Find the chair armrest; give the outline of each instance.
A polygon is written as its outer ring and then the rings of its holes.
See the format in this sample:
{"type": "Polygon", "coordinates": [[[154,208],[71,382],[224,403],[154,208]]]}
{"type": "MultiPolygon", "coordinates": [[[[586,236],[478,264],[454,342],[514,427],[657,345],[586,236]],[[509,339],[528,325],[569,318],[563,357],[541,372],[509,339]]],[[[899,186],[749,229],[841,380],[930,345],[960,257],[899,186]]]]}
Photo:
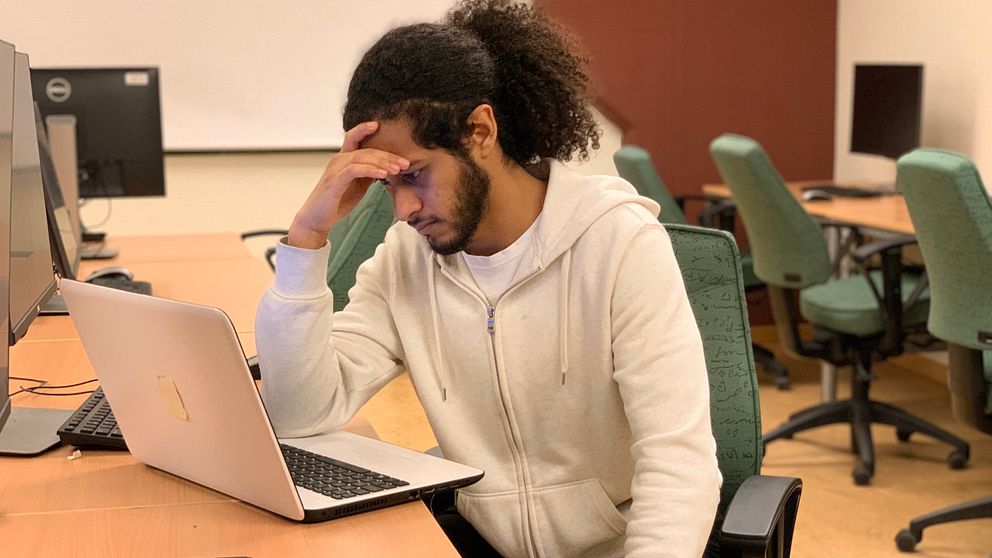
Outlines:
{"type": "Polygon", "coordinates": [[[254,237],[263,236],[268,236],[273,235],[284,236],[288,234],[288,231],[284,229],[260,229],[258,230],[247,231],[240,234],[241,239],[243,240],[254,237]]]}
{"type": "MultiPolygon", "coordinates": [[[[243,232],[240,235],[241,239],[244,240],[251,238],[263,236],[274,236],[284,237],[288,235],[288,231],[284,229],[258,229],[260,230],[255,230],[243,232]]],[[[270,268],[274,271],[275,269],[275,262],[274,260],[276,249],[275,247],[270,247],[266,249],[264,256],[270,268]]]]}
{"type": "Polygon", "coordinates": [[[876,241],[859,247],[853,252],[853,257],[856,262],[863,263],[872,255],[888,251],[897,248],[901,248],[906,245],[915,244],[918,242],[916,236],[899,236],[897,237],[876,241]]]}
{"type": "Polygon", "coordinates": [[[757,475],[747,478],[737,491],[727,510],[720,532],[721,556],[755,557],[776,556],[786,558],[790,556],[793,535],[802,488],[802,479],[757,475]]]}
{"type": "Polygon", "coordinates": [[[724,230],[733,234],[734,232],[734,224],[736,213],[736,206],[734,202],[730,200],[717,200],[698,214],[699,223],[703,226],[724,230]],[[714,226],[714,222],[718,222],[718,226],[714,226]]]}

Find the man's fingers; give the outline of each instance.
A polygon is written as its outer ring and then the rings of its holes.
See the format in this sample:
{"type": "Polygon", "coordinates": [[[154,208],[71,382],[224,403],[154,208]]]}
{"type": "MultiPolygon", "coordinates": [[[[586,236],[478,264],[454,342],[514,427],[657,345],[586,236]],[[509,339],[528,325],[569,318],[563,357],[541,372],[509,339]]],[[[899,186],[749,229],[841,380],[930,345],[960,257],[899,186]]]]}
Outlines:
{"type": "Polygon", "coordinates": [[[379,125],[378,122],[372,121],[359,124],[346,132],[341,150],[342,153],[357,150],[360,142],[377,130],[379,125]]]}
{"type": "Polygon", "coordinates": [[[397,155],[385,151],[368,148],[364,148],[345,155],[349,165],[354,163],[375,165],[388,171],[392,174],[396,174],[409,167],[409,161],[397,155]]]}

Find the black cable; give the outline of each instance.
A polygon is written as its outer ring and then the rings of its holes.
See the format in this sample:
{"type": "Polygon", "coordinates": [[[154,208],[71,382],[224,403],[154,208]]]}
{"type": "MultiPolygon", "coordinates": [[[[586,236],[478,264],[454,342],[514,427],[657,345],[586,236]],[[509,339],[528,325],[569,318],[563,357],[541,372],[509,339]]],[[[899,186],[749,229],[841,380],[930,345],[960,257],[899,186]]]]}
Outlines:
{"type": "Polygon", "coordinates": [[[42,380],[33,378],[15,377],[10,377],[11,380],[16,380],[37,382],[40,385],[26,387],[20,385],[18,390],[9,395],[12,396],[25,392],[41,396],[71,396],[76,395],[91,394],[95,390],[78,392],[60,393],[47,393],[39,390],[65,389],[93,383],[99,381],[96,378],[71,384],[59,385],[49,385],[47,380],[42,380]]]}

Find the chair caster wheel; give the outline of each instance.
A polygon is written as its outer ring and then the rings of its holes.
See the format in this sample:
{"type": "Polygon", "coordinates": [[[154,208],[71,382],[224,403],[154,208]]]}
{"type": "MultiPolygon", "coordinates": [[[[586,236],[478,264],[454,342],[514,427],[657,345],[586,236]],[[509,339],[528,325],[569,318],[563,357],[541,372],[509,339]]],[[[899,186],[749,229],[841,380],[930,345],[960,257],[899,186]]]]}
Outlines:
{"type": "Polygon", "coordinates": [[[787,377],[780,377],[782,376],[776,378],[775,383],[778,390],[785,391],[790,389],[791,385],[790,379],[787,377]]]}
{"type": "Polygon", "coordinates": [[[896,536],[895,541],[899,550],[903,552],[911,552],[915,550],[915,546],[921,541],[913,534],[910,529],[902,529],[896,536]]]}
{"type": "Polygon", "coordinates": [[[852,475],[856,485],[863,486],[868,485],[874,473],[866,465],[857,465],[852,472],[852,475]]]}
{"type": "Polygon", "coordinates": [[[963,452],[959,450],[953,450],[948,456],[948,463],[951,468],[957,470],[965,468],[968,460],[968,456],[963,452]]]}
{"type": "Polygon", "coordinates": [[[896,429],[896,435],[899,441],[904,442],[908,442],[913,432],[912,430],[896,429]]]}

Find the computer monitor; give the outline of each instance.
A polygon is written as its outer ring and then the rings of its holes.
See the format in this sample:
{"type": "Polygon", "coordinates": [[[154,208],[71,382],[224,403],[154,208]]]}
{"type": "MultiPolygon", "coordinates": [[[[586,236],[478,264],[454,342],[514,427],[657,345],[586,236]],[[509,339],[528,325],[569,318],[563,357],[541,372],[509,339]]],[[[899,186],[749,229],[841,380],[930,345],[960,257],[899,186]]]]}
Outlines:
{"type": "Polygon", "coordinates": [[[79,197],[164,196],[165,190],[158,69],[154,67],[128,68],[31,69],[31,77],[35,98],[39,104],[43,117],[59,114],[74,115],[77,121],[77,152],[79,175],[79,197]]]}
{"type": "MultiPolygon", "coordinates": [[[[0,339],[7,340],[9,336],[9,304],[10,204],[12,161],[13,103],[15,52],[13,45],[0,41],[0,335],[0,339]]],[[[8,390],[9,380],[9,350],[7,342],[0,342],[0,431],[2,431],[12,410],[8,390]]]]}
{"type": "Polygon", "coordinates": [[[29,75],[27,55],[18,52],[15,56],[15,78],[13,128],[13,165],[11,189],[10,264],[10,344],[12,345],[25,334],[40,307],[56,290],[39,150],[35,114],[30,81],[25,80],[29,75]]]}
{"type": "Polygon", "coordinates": [[[850,152],[879,155],[895,160],[903,154],[919,146],[920,140],[923,80],[923,65],[889,65],[857,64],[854,68],[854,84],[850,152]]]}
{"type": "MultiPolygon", "coordinates": [[[[13,59],[13,102],[10,198],[11,219],[8,227],[10,244],[9,286],[8,307],[10,320],[9,345],[13,344],[24,335],[33,319],[37,316],[40,306],[56,289],[43,188],[34,103],[32,99],[28,55],[15,53],[13,59]]],[[[70,410],[11,406],[10,415],[0,435],[0,455],[35,455],[59,443],[57,430],[73,411],[70,410]]],[[[0,90],[6,89],[0,80],[0,90]]],[[[9,385],[5,380],[4,389],[9,385]]]]}
{"type": "Polygon", "coordinates": [[[54,258],[55,270],[62,278],[75,279],[80,261],[79,232],[67,206],[51,154],[51,150],[48,140],[48,135],[37,104],[35,104],[35,125],[37,134],[41,168],[41,173],[44,190],[51,250],[54,258]]]}

